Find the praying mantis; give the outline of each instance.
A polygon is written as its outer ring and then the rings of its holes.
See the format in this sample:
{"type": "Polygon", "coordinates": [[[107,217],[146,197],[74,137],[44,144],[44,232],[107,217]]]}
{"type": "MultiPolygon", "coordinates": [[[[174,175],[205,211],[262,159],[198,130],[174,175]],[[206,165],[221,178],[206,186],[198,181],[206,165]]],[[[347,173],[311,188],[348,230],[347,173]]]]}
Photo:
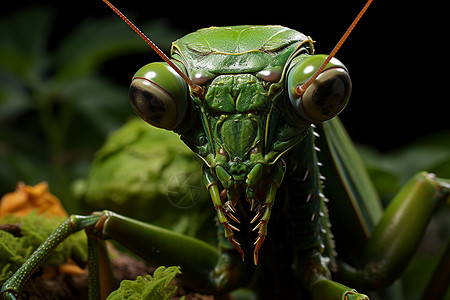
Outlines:
{"type": "MultiPolygon", "coordinates": [[[[219,239],[217,248],[202,241],[134,220],[110,211],[96,212],[87,216],[74,215],[64,222],[13,276],[1,287],[4,299],[14,299],[27,279],[54,248],[73,232],[86,229],[89,244],[90,299],[104,298],[110,289],[104,269],[105,261],[97,256],[105,238],[116,240],[145,260],[156,265],[180,265],[183,273],[180,278],[187,285],[197,290],[217,294],[225,293],[244,286],[259,287],[258,294],[261,299],[290,298],[323,300],[332,299],[369,299],[361,291],[381,289],[399,277],[414,253],[435,208],[449,199],[450,181],[422,172],[413,177],[383,211],[375,191],[351,142],[336,115],[344,109],[349,99],[352,86],[347,67],[334,56],[372,1],[368,2],[330,55],[314,55],[314,40],[300,32],[281,26],[234,26],[204,28],[185,36],[172,43],[171,60],[148,38],[108,1],[104,0],[118,15],[150,45],[165,62],[149,63],[134,74],[129,93],[132,106],[137,114],[150,125],[178,132],[183,142],[203,160],[203,182],[210,195],[217,217],[219,239]],[[303,290],[293,289],[293,285],[300,285],[303,290]]],[[[445,291],[445,287],[431,285],[428,289],[445,291]]]]}

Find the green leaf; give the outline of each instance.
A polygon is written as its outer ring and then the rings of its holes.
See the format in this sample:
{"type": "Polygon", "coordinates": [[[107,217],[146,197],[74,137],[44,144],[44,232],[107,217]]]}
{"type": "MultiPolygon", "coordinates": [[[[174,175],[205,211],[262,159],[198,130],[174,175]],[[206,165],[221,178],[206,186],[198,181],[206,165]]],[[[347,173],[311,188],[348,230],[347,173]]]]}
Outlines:
{"type": "MultiPolygon", "coordinates": [[[[50,218],[40,215],[35,212],[33,212],[22,218],[8,215],[0,219],[0,224],[11,224],[20,223],[20,227],[22,235],[21,237],[16,237],[7,232],[0,230],[0,265],[2,268],[0,271],[0,283],[2,283],[8,278],[19,268],[34,251],[39,246],[43,243],[64,220],[64,218],[56,217],[50,218]]],[[[50,256],[44,261],[43,266],[47,265],[56,266],[67,262],[68,258],[75,256],[83,260],[87,260],[87,243],[85,234],[82,232],[77,232],[65,240],[62,244],[58,246],[50,256]]]]}
{"type": "Polygon", "coordinates": [[[45,56],[50,35],[51,25],[53,22],[53,13],[49,10],[35,7],[31,9],[26,9],[22,11],[3,16],[0,22],[0,57],[3,57],[0,61],[0,68],[6,69],[24,80],[35,83],[47,68],[49,61],[45,56]]]}
{"type": "MultiPolygon", "coordinates": [[[[106,62],[111,59],[122,55],[128,55],[138,53],[153,53],[149,47],[142,39],[132,32],[130,28],[115,16],[102,19],[87,19],[63,40],[57,51],[56,60],[58,66],[60,66],[55,76],[59,79],[65,79],[83,76],[96,71],[106,62]]],[[[157,19],[140,26],[143,32],[150,32],[153,40],[164,49],[169,49],[171,42],[181,35],[180,33],[172,29],[170,25],[163,20],[157,19]]]]}
{"type": "Polygon", "coordinates": [[[113,292],[108,296],[107,300],[120,300],[124,299],[135,300],[167,300],[174,296],[177,290],[177,286],[171,284],[177,275],[181,274],[180,267],[176,266],[168,267],[161,266],[155,270],[153,276],[147,274],[145,277],[139,276],[133,281],[129,280],[125,280],[121,282],[119,289],[113,292]]]}

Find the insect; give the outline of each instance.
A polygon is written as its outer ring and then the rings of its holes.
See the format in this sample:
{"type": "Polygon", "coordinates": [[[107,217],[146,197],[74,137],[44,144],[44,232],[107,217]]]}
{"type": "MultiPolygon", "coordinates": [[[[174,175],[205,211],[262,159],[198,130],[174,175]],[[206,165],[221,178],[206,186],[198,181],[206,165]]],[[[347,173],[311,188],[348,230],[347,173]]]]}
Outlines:
{"type": "MultiPolygon", "coordinates": [[[[107,211],[97,212],[87,216],[74,215],[61,225],[15,274],[1,287],[4,299],[15,299],[25,281],[54,248],[73,232],[85,229],[88,235],[90,299],[106,297],[99,287],[109,286],[103,272],[105,261],[97,257],[105,239],[115,239],[147,261],[156,265],[180,265],[183,273],[181,279],[189,286],[199,291],[220,294],[245,286],[258,287],[260,299],[369,299],[355,290],[368,291],[385,287],[399,277],[411,258],[437,205],[449,198],[450,181],[422,172],[411,179],[383,212],[372,185],[345,131],[336,116],[347,104],[351,91],[351,82],[347,68],[333,56],[372,1],[368,2],[330,55],[314,55],[314,40],[300,32],[281,26],[241,26],[205,28],[189,34],[172,43],[171,60],[108,1],[103,0],[166,61],[146,65],[134,75],[130,88],[131,104],[138,115],[151,125],[177,132],[186,145],[204,161],[203,182],[211,197],[217,216],[219,239],[217,247],[196,239],[178,234],[107,211]]],[[[438,296],[445,292],[447,283],[432,284],[427,288],[438,296]]]]}

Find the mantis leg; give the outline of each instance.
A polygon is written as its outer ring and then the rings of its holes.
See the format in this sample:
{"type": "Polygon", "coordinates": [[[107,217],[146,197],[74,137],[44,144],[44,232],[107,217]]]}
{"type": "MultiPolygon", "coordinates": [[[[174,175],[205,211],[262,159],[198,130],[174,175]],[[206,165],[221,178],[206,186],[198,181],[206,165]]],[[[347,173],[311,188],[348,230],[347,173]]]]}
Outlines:
{"type": "Polygon", "coordinates": [[[178,277],[188,286],[201,292],[218,293],[230,291],[242,285],[246,279],[249,280],[249,266],[241,261],[240,257],[236,255],[233,247],[224,241],[219,241],[219,247],[217,248],[203,241],[152,225],[119,215],[109,211],[105,211],[104,216],[96,226],[102,238],[117,241],[146,261],[153,265],[173,265],[180,266],[182,274],[178,277]]]}
{"type": "Polygon", "coordinates": [[[331,280],[324,279],[316,282],[313,286],[311,292],[312,296],[314,300],[370,300],[366,295],[357,293],[356,291],[345,286],[339,283],[335,282],[331,280]]]}
{"type": "Polygon", "coordinates": [[[301,270],[301,274],[297,274],[305,285],[306,288],[310,293],[313,300],[370,300],[367,295],[359,293],[355,290],[349,287],[332,280],[330,272],[328,269],[326,259],[317,251],[313,251],[308,254],[305,251],[297,263],[300,270],[301,270]]]}
{"type": "Polygon", "coordinates": [[[421,172],[411,179],[394,198],[386,209],[381,219],[368,240],[363,253],[363,263],[364,269],[360,271],[347,269],[348,279],[367,288],[380,288],[389,285],[402,274],[415,252],[424,234],[433,213],[441,202],[450,200],[450,181],[437,178],[432,174],[421,172]]]}
{"type": "Polygon", "coordinates": [[[80,230],[96,224],[100,217],[97,215],[92,215],[90,216],[72,216],[58,227],[55,231],[30,257],[25,264],[20,267],[13,276],[8,279],[3,285],[1,291],[4,299],[16,299],[14,295],[20,293],[21,287],[26,281],[35,271],[39,266],[56,247],[70,235],[80,230]]]}
{"type": "Polygon", "coordinates": [[[369,280],[377,286],[384,286],[391,283],[402,274],[415,252],[423,236],[434,211],[441,202],[449,198],[450,194],[450,182],[437,178],[432,174],[422,172],[413,177],[397,195],[388,206],[383,216],[368,241],[363,257],[366,267],[365,271],[369,280]]]}
{"type": "MultiPolygon", "coordinates": [[[[317,127],[318,131],[323,138],[317,140],[318,144],[322,150],[318,155],[324,164],[320,171],[327,178],[325,190],[331,199],[340,199],[328,203],[331,221],[338,246],[339,255],[338,260],[339,266],[334,276],[340,281],[362,290],[378,289],[387,286],[400,276],[414,254],[422,238],[433,213],[439,205],[449,197],[450,189],[450,181],[437,178],[425,172],[419,173],[409,181],[391,202],[384,212],[374,187],[352,142],[337,117],[317,127]]],[[[432,284],[430,288],[436,287],[432,284]]]]}
{"type": "Polygon", "coordinates": [[[112,265],[111,265],[105,242],[97,237],[94,233],[93,228],[86,228],[86,232],[88,240],[88,250],[89,290],[89,299],[106,299],[111,292],[118,288],[118,285],[113,275],[112,265]]]}
{"type": "MultiPolygon", "coordinates": [[[[100,292],[100,287],[104,288],[103,274],[110,274],[108,267],[108,261],[103,258],[105,252],[102,239],[114,239],[148,262],[154,265],[179,265],[183,273],[180,279],[189,286],[201,291],[214,292],[226,291],[236,287],[244,274],[241,269],[244,264],[236,265],[234,261],[230,262],[231,256],[225,248],[222,252],[209,244],[197,239],[172,232],[172,231],[138,221],[116,214],[110,211],[105,211],[88,216],[72,216],[58,227],[54,233],[38,248],[21,268],[10,278],[6,281],[2,288],[2,294],[5,299],[16,299],[14,295],[20,293],[22,286],[38,267],[55,248],[70,235],[84,228],[88,234],[90,277],[89,275],[90,291],[90,299],[98,299],[100,294],[104,297],[105,292],[100,292]]],[[[106,290],[111,290],[107,286],[106,290]]]]}
{"type": "MultiPolygon", "coordinates": [[[[226,262],[228,256],[224,251],[220,251],[215,247],[203,241],[190,237],[172,232],[172,231],[128,218],[105,210],[104,215],[97,225],[96,228],[102,238],[115,240],[123,245],[148,262],[153,265],[175,265],[181,267],[181,272],[180,279],[187,285],[200,291],[213,292],[213,293],[231,289],[237,284],[236,279],[240,277],[240,268],[226,262]]],[[[245,265],[241,263],[237,265],[245,265]]]]}

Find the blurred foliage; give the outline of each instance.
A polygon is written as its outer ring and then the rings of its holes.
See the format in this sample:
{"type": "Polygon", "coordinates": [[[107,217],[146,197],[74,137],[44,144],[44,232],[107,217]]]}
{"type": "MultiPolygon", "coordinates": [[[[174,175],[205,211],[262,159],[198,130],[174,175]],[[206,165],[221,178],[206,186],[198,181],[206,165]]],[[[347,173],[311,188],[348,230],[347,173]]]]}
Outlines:
{"type": "MultiPolygon", "coordinates": [[[[93,153],[103,142],[107,134],[118,127],[133,114],[128,102],[127,87],[118,85],[108,78],[114,78],[115,74],[104,76],[100,72],[106,63],[121,56],[142,53],[150,53],[149,47],[126,27],[116,16],[100,19],[86,19],[71,31],[67,28],[63,36],[52,36],[53,23],[56,17],[52,10],[43,8],[33,8],[3,16],[0,21],[0,195],[13,190],[16,183],[20,180],[32,185],[45,179],[70,213],[79,209],[71,200],[68,186],[73,179],[84,176],[90,163],[93,153]]],[[[154,38],[167,46],[181,34],[174,30],[161,19],[142,24],[143,31],[151,31],[154,38]]]]}
{"type": "Polygon", "coordinates": [[[379,152],[373,147],[365,145],[358,145],[358,150],[366,166],[378,192],[385,206],[395,194],[411,177],[419,171],[425,171],[436,174],[437,177],[446,178],[450,178],[450,131],[442,131],[419,139],[414,142],[399,149],[386,153],[379,152]]]}

